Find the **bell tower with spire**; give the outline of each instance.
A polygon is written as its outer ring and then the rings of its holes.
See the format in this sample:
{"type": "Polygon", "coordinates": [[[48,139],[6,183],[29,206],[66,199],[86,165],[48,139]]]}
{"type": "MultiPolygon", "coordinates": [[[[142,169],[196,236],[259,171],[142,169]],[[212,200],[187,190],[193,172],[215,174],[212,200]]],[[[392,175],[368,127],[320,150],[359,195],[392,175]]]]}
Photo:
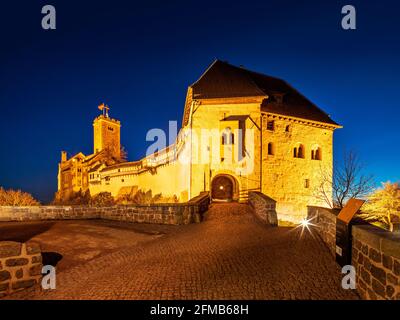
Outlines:
{"type": "Polygon", "coordinates": [[[121,157],[120,151],[121,147],[120,142],[120,128],[121,126],[120,121],[113,119],[109,117],[109,113],[110,107],[102,103],[97,107],[103,112],[93,121],[94,135],[94,153],[96,153],[106,149],[108,149],[112,156],[118,159],[121,157]]]}

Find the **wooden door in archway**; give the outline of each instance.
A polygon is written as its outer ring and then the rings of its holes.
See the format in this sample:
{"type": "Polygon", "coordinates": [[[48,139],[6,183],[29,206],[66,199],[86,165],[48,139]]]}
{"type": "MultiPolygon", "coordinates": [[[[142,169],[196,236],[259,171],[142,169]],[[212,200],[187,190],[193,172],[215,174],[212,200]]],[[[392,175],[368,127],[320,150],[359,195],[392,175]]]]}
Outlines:
{"type": "Polygon", "coordinates": [[[231,178],[222,175],[217,177],[213,179],[212,184],[212,199],[219,200],[224,200],[229,201],[233,199],[234,186],[231,178]]]}

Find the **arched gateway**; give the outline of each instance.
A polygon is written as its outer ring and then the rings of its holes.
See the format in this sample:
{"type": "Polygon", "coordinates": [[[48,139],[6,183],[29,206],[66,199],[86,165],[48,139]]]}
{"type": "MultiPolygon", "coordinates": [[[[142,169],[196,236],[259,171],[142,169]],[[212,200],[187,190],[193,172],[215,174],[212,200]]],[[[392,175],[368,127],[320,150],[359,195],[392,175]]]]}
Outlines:
{"type": "Polygon", "coordinates": [[[235,180],[232,176],[228,175],[218,175],[212,180],[211,193],[212,200],[219,201],[231,201],[236,199],[237,197],[237,184],[235,180]]]}

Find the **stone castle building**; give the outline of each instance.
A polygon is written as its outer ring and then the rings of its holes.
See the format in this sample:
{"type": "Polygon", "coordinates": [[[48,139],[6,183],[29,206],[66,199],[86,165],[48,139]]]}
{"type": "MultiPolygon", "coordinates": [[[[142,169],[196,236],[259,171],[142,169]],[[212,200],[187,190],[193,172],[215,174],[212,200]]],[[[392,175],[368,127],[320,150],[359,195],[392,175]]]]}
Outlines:
{"type": "Polygon", "coordinates": [[[94,119],[94,153],[87,156],[80,153],[68,159],[64,151],[59,165],[57,198],[66,200],[76,192],[89,190],[92,196],[101,192],[110,192],[115,198],[132,195],[139,190],[176,198],[180,202],[184,202],[208,190],[213,201],[247,201],[247,192],[259,191],[276,201],[278,219],[296,222],[305,217],[308,205],[327,206],[314,195],[322,180],[321,173],[331,174],[333,166],[333,131],[339,127],[329,116],[283,80],[251,71],[216,60],[187,91],[181,128],[173,144],[160,149],[138,161],[130,162],[122,161],[120,153],[120,122],[109,117],[107,112],[94,119]]]}

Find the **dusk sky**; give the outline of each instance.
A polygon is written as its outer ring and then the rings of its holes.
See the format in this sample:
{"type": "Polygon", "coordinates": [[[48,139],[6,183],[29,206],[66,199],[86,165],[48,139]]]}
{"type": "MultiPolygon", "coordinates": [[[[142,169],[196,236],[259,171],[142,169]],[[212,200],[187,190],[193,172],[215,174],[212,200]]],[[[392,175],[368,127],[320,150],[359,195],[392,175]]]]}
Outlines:
{"type": "Polygon", "coordinates": [[[93,120],[99,113],[98,104],[104,102],[111,106],[110,115],[122,122],[122,143],[128,151],[129,160],[137,160],[144,156],[149,143],[145,139],[147,131],[153,128],[167,129],[169,120],[181,121],[187,87],[199,77],[215,58],[256,71],[284,79],[345,127],[335,132],[335,161],[340,162],[344,149],[356,149],[365,165],[365,171],[374,175],[376,182],[400,180],[400,105],[398,96],[400,92],[400,4],[395,1],[298,1],[272,0],[252,1],[119,1],[26,1],[5,1],[1,5],[0,33],[1,37],[0,102],[2,122],[0,127],[1,149],[0,186],[25,190],[46,203],[51,200],[57,188],[57,168],[61,150],[67,150],[70,156],[80,151],[92,154],[93,120]],[[341,27],[341,7],[347,4],[355,5],[357,12],[357,29],[345,31],[341,27]],[[57,11],[57,30],[43,30],[41,26],[41,7],[46,4],[54,5],[57,11]]]}

